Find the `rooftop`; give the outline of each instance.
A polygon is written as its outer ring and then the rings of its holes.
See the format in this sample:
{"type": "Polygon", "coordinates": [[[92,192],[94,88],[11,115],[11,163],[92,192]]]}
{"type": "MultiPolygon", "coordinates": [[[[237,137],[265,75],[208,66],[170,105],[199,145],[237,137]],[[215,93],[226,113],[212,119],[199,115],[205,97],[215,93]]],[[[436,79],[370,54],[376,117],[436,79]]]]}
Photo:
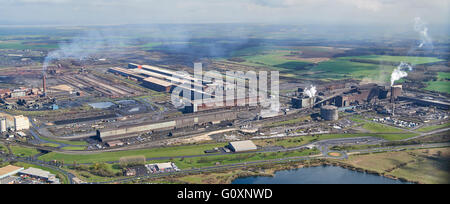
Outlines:
{"type": "Polygon", "coordinates": [[[147,82],[148,82],[160,85],[161,86],[168,87],[173,85],[172,83],[158,79],[151,77],[147,77],[149,78],[145,78],[144,81],[147,82]]]}
{"type": "Polygon", "coordinates": [[[50,173],[50,172],[35,168],[31,167],[25,170],[21,171],[20,172],[20,173],[30,175],[39,177],[44,178],[49,178],[53,176],[54,176],[54,175],[50,173]]]}
{"type": "Polygon", "coordinates": [[[247,141],[240,141],[234,142],[230,142],[230,146],[231,145],[236,148],[247,149],[255,149],[257,148],[255,144],[251,141],[249,140],[245,140],[247,141]]]}
{"type": "Polygon", "coordinates": [[[2,168],[0,168],[0,176],[3,175],[11,173],[15,171],[19,171],[19,170],[23,169],[23,167],[19,167],[10,165],[7,166],[2,168]]]}
{"type": "Polygon", "coordinates": [[[166,163],[159,163],[155,164],[157,165],[159,169],[166,169],[173,168],[172,165],[172,163],[170,162],[166,163]]]}

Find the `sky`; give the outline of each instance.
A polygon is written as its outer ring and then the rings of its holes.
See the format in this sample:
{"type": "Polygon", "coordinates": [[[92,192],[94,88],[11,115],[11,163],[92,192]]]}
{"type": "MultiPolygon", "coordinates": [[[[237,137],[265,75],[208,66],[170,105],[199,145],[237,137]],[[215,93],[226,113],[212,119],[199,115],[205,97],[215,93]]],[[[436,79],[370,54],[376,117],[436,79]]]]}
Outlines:
{"type": "Polygon", "coordinates": [[[449,0],[0,0],[0,25],[106,25],[129,24],[198,23],[252,23],[275,24],[295,24],[299,25],[310,24],[326,25],[331,24],[357,25],[366,24],[389,24],[393,25],[410,24],[415,17],[420,17],[430,24],[449,26],[449,0]]]}

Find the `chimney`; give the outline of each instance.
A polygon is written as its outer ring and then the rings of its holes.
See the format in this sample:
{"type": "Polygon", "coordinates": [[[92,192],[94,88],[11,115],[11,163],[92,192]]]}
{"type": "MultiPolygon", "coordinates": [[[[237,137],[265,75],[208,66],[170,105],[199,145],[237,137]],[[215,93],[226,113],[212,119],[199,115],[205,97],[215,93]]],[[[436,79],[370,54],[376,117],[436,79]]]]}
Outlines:
{"type": "Polygon", "coordinates": [[[391,86],[391,95],[390,99],[391,103],[394,103],[395,102],[395,98],[394,94],[395,90],[393,86],[391,86]]]}
{"type": "Polygon", "coordinates": [[[43,74],[43,95],[46,96],[46,76],[47,75],[43,74]]]}

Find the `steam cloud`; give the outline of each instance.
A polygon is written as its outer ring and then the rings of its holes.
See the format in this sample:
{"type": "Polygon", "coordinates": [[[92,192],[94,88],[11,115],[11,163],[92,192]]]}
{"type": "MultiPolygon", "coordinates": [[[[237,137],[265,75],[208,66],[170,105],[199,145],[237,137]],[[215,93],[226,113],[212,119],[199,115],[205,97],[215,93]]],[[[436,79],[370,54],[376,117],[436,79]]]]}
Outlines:
{"type": "Polygon", "coordinates": [[[401,62],[399,66],[394,70],[391,76],[391,86],[393,86],[395,82],[396,81],[408,76],[408,75],[407,71],[411,71],[413,70],[412,66],[406,63],[402,62],[401,62]]]}
{"type": "MultiPolygon", "coordinates": [[[[432,38],[429,36],[428,32],[428,28],[426,24],[420,17],[416,17],[414,20],[414,31],[418,32],[420,35],[420,39],[421,41],[417,48],[428,48],[432,51],[434,47],[432,38]]],[[[393,86],[395,82],[395,81],[399,80],[408,76],[408,71],[412,71],[413,67],[407,63],[401,62],[399,66],[395,69],[391,75],[391,86],[393,86]]],[[[412,51],[411,49],[410,52],[412,51]]]]}
{"type": "Polygon", "coordinates": [[[317,90],[315,86],[311,85],[309,89],[307,87],[304,91],[304,94],[309,96],[311,98],[315,97],[317,92],[317,90]]]}
{"type": "Polygon", "coordinates": [[[421,42],[418,47],[421,48],[425,47],[423,46],[433,49],[433,43],[432,39],[429,35],[428,32],[428,28],[426,24],[420,17],[416,17],[414,20],[414,30],[419,33],[421,40],[421,42]]]}

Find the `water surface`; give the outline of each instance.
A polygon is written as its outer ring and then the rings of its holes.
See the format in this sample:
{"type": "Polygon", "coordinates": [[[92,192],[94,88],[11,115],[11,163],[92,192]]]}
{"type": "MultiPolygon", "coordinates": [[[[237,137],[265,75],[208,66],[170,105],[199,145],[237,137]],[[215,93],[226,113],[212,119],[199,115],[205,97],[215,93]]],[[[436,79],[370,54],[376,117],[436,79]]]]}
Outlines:
{"type": "Polygon", "coordinates": [[[274,177],[265,177],[261,176],[251,177],[247,177],[235,179],[231,184],[406,184],[408,183],[397,180],[390,179],[385,177],[372,174],[363,173],[346,169],[341,167],[331,166],[320,166],[318,167],[313,167],[303,168],[292,170],[287,170],[276,172],[274,177]]]}

